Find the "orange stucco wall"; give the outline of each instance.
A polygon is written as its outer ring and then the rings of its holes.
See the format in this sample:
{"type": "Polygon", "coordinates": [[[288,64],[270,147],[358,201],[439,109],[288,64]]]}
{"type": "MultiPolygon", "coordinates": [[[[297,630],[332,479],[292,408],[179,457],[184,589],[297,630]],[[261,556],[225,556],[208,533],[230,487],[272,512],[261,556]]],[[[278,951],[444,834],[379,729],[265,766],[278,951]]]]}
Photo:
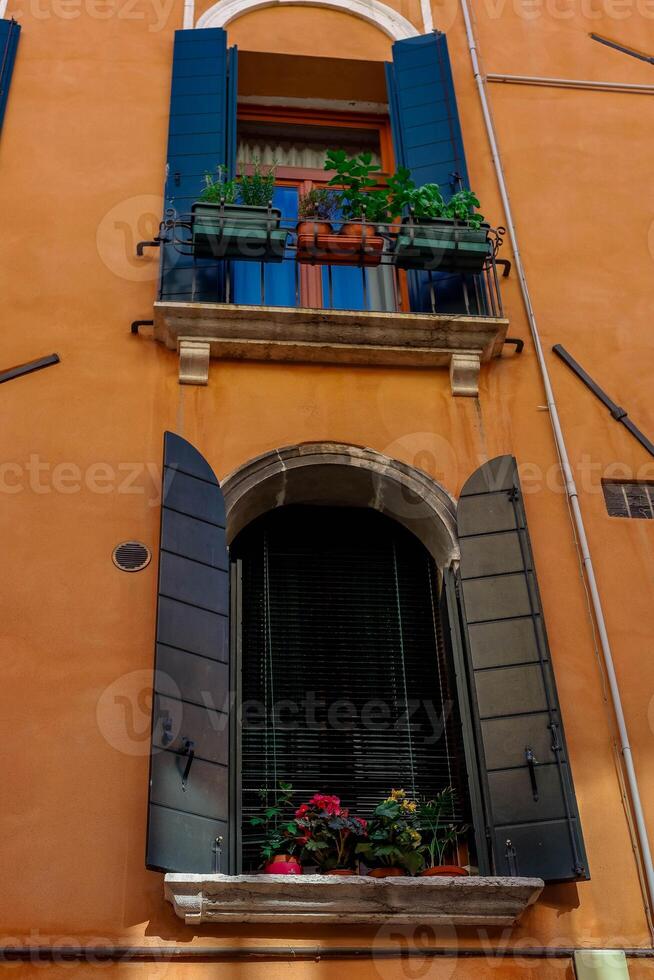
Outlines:
{"type": "MultiPolygon", "coordinates": [[[[483,369],[479,399],[452,399],[447,372],[214,363],[208,388],[179,387],[177,357],[146,337],[130,337],[129,322],[152,315],[156,260],[132,258],[136,240],[151,237],[161,208],[173,31],[182,24],[182,3],[97,6],[73,0],[8,1],[24,27],[0,147],[2,362],[4,368],[57,349],[61,365],[2,386],[0,513],[3,674],[0,695],[5,771],[0,827],[3,875],[0,943],[270,944],[375,943],[375,935],[364,928],[186,928],[163,901],[161,876],[144,870],[143,863],[156,561],[138,576],[121,575],[110,562],[115,544],[134,537],[157,549],[161,439],[167,427],[193,441],[222,477],[263,451],[303,441],[332,440],[367,446],[425,469],[454,495],[481,460],[511,451],[523,467],[526,502],[591,871],[591,882],[550,888],[513,931],[433,934],[433,943],[648,946],[650,941],[617,770],[614,735],[542,388],[514,274],[502,284],[512,334],[528,340],[522,356],[507,355],[483,369]]],[[[562,342],[651,435],[654,430],[652,403],[651,281],[654,243],[652,96],[490,85],[490,96],[545,351],[562,342]]],[[[652,598],[654,522],[611,520],[606,514],[598,478],[617,462],[635,476],[654,478],[654,462],[551,354],[547,353],[602,591],[648,821],[654,834],[652,598]]],[[[572,18],[489,0],[476,9],[480,48],[487,71],[652,83],[651,68],[587,40],[590,29],[654,52],[654,20],[633,3],[630,18],[593,17],[604,3],[558,3],[572,18]]],[[[389,55],[390,38],[345,13],[305,7],[263,9],[232,22],[229,36],[245,50],[380,61],[389,55]]],[[[433,2],[436,25],[448,31],[471,178],[493,224],[504,220],[456,3],[433,2]]],[[[321,978],[342,968],[328,963],[210,965],[163,963],[104,968],[107,975],[202,979],[216,974],[321,978]]],[[[570,977],[570,963],[447,961],[409,976],[570,977]]],[[[347,964],[352,980],[402,977],[410,967],[397,962],[347,964]]],[[[70,967],[24,967],[15,973],[59,977],[70,967]]],[[[397,6],[419,26],[419,3],[397,6]]],[[[651,965],[632,961],[632,977],[650,976],[651,965]]]]}

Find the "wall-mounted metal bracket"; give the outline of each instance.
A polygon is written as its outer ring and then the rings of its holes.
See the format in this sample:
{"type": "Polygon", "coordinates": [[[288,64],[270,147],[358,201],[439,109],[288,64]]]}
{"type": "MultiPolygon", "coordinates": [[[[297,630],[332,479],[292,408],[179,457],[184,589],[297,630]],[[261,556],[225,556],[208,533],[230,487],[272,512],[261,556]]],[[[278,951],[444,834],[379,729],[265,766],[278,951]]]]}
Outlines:
{"type": "Polygon", "coordinates": [[[157,237],[155,239],[148,241],[142,241],[137,243],[136,250],[136,254],[139,258],[143,256],[143,251],[145,247],[160,247],[161,243],[161,239],[157,237]]]}
{"type": "Polygon", "coordinates": [[[131,323],[131,333],[135,335],[139,333],[140,326],[154,326],[154,320],[136,320],[131,323]]]}

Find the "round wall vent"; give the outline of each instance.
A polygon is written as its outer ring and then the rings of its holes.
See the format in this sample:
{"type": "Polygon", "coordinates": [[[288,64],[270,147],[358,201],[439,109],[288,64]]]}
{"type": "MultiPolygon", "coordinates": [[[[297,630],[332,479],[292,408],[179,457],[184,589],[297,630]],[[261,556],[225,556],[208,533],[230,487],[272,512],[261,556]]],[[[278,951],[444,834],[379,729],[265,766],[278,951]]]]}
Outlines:
{"type": "Polygon", "coordinates": [[[140,542],[134,541],[127,541],[118,545],[114,550],[112,556],[115,566],[120,569],[127,572],[136,572],[145,568],[151,562],[151,552],[145,545],[140,542]]]}

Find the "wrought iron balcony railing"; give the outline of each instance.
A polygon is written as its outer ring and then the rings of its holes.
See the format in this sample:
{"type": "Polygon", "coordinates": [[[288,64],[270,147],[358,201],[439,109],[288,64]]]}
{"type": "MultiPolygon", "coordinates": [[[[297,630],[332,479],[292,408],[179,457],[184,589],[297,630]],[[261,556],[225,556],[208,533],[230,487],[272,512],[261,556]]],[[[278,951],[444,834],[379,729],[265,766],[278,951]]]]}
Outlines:
{"type": "Polygon", "coordinates": [[[288,220],[273,208],[245,209],[228,205],[195,204],[190,214],[167,211],[158,239],[161,249],[159,303],[199,303],[326,310],[404,313],[497,318],[504,317],[497,265],[509,266],[497,256],[505,229],[485,226],[476,231],[468,225],[441,221],[420,224],[409,218],[392,224],[342,223],[334,227],[325,222],[288,220]]]}

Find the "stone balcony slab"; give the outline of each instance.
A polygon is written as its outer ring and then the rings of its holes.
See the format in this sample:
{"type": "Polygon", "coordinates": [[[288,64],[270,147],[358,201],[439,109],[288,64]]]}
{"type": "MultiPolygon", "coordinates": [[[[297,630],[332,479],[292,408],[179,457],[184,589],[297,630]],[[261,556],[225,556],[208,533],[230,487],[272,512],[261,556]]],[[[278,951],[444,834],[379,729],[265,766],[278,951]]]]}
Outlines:
{"type": "Polygon", "coordinates": [[[508,319],[453,314],[377,313],[295,308],[251,306],[196,302],[156,302],[154,308],[154,338],[168,348],[180,352],[180,384],[208,384],[210,358],[244,360],[419,368],[449,367],[453,395],[477,396],[480,366],[501,354],[509,323],[508,319]]]}

